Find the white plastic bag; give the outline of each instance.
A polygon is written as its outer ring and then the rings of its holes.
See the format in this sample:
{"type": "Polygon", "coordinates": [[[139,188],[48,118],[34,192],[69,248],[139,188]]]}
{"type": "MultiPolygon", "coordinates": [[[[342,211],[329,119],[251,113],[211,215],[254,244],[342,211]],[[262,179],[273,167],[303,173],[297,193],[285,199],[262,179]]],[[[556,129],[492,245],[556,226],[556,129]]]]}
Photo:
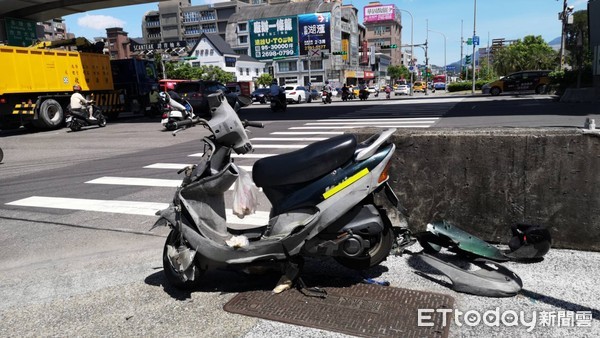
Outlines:
{"type": "Polygon", "coordinates": [[[258,189],[252,180],[250,174],[246,171],[238,167],[239,176],[234,185],[233,200],[232,212],[240,218],[244,218],[245,215],[249,215],[255,213],[258,202],[258,189]]]}

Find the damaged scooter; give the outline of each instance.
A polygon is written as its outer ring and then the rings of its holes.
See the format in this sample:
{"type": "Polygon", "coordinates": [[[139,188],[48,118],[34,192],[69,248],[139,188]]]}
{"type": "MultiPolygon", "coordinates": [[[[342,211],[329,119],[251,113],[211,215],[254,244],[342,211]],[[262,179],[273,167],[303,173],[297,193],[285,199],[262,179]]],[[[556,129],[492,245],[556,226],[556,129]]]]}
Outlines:
{"type": "Polygon", "coordinates": [[[204,154],[198,164],[181,170],[185,175],[169,207],[156,213],[161,216],[154,226],[168,226],[171,230],[164,245],[163,256],[164,271],[168,281],[175,287],[187,289],[196,287],[202,283],[202,275],[205,271],[218,268],[243,269],[250,267],[278,267],[291,284],[302,285],[300,274],[304,257],[332,257],[343,266],[361,270],[378,265],[387,258],[402,229],[392,226],[384,209],[374,203],[374,196],[382,192],[392,204],[401,210],[396,196],[387,183],[389,165],[396,146],[388,140],[395,130],[385,130],[359,143],[354,135],[347,134],[314,143],[300,150],[261,159],[255,162],[252,172],[252,180],[264,193],[271,203],[270,219],[264,225],[240,230],[228,227],[225,215],[225,193],[240,176],[241,170],[232,160],[232,153],[246,154],[252,151],[252,145],[246,133],[245,127],[262,127],[261,123],[241,121],[221,93],[208,95],[212,116],[209,121],[201,119],[197,122],[208,128],[212,135],[203,138],[204,154]]]}

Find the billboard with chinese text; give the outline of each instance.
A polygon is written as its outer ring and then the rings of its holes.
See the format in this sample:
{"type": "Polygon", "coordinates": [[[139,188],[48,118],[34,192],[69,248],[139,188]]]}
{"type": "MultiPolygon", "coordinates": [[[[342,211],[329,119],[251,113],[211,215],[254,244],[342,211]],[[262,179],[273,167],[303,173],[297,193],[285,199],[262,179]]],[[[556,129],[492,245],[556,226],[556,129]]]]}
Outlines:
{"type": "Polygon", "coordinates": [[[283,57],[291,57],[299,55],[298,28],[298,20],[294,15],[289,17],[268,18],[253,20],[249,20],[250,36],[250,43],[253,57],[259,60],[283,57]]]}
{"type": "Polygon", "coordinates": [[[331,13],[313,13],[309,14],[304,14],[298,15],[299,36],[300,42],[300,55],[308,55],[309,50],[319,49],[320,50],[331,50],[331,36],[330,31],[331,13]]]}
{"type": "Polygon", "coordinates": [[[378,6],[368,6],[364,7],[364,22],[366,23],[382,21],[395,20],[397,14],[397,10],[395,5],[382,5],[378,6]]]}

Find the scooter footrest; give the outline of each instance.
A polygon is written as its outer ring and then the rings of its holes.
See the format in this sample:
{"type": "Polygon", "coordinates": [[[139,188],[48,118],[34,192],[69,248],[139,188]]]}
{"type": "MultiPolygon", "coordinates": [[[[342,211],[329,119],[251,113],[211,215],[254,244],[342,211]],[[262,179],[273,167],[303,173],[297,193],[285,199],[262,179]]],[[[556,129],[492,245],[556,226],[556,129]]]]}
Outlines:
{"type": "Polygon", "coordinates": [[[241,229],[237,229],[229,227],[227,229],[229,233],[236,236],[240,236],[243,235],[247,237],[249,241],[255,240],[259,240],[262,236],[267,227],[266,224],[265,226],[255,227],[257,228],[241,229]]]}

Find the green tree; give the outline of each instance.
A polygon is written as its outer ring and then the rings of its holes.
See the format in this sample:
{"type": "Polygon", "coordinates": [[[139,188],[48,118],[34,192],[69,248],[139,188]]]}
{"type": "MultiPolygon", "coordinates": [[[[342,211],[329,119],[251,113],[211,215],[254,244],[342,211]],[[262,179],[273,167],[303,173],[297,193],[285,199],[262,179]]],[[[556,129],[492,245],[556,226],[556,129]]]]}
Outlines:
{"type": "Polygon", "coordinates": [[[268,73],[262,73],[258,78],[256,82],[257,82],[257,84],[265,87],[269,86],[272,82],[273,81],[273,77],[268,73]]]}
{"type": "Polygon", "coordinates": [[[166,63],[166,71],[169,79],[183,79],[214,80],[222,83],[233,82],[235,79],[235,75],[225,71],[219,67],[203,65],[199,67],[193,67],[188,63],[179,62],[181,63],[166,63]]]}
{"type": "Polygon", "coordinates": [[[397,79],[406,78],[410,78],[410,73],[407,67],[403,65],[399,66],[390,65],[387,69],[387,73],[390,77],[393,84],[397,79]]]}
{"type": "Polygon", "coordinates": [[[558,54],[545,42],[541,36],[528,35],[530,36],[525,36],[523,40],[519,40],[515,43],[496,51],[494,55],[494,68],[499,75],[506,75],[515,71],[551,69],[555,68],[558,54]]]}

